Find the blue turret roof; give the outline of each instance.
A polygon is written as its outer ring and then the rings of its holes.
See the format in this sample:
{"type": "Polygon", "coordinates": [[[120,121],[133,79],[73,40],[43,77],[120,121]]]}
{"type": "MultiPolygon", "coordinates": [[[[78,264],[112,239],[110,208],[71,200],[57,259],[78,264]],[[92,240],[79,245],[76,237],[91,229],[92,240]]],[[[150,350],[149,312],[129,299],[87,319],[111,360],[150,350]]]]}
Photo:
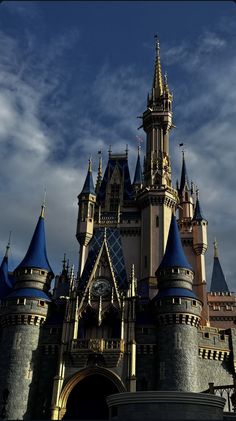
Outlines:
{"type": "Polygon", "coordinates": [[[229,292],[228,286],[218,257],[218,244],[216,240],[214,242],[214,259],[212,276],[211,283],[210,291],[213,292],[229,292]]]}
{"type": "Polygon", "coordinates": [[[7,299],[11,299],[19,297],[35,299],[39,299],[50,302],[51,301],[52,301],[50,297],[43,291],[36,288],[21,288],[15,290],[8,295],[7,299]]]}
{"type": "Polygon", "coordinates": [[[165,268],[179,267],[188,269],[193,270],[187,259],[183,250],[178,227],[176,219],[174,215],[172,214],[171,224],[170,225],[168,238],[165,253],[160,265],[158,271],[165,268]]]}
{"type": "Polygon", "coordinates": [[[214,257],[213,269],[211,283],[210,291],[213,292],[229,292],[229,289],[227,284],[225,278],[220,262],[218,257],[214,257]]]}
{"type": "Polygon", "coordinates": [[[141,185],[143,182],[143,178],[141,165],[140,158],[140,154],[138,153],[137,161],[136,166],[134,178],[133,184],[136,185],[141,185]]]}
{"type": "Polygon", "coordinates": [[[185,186],[186,184],[188,189],[189,189],[189,187],[188,177],[187,173],[185,160],[184,153],[183,154],[182,169],[181,174],[181,178],[180,183],[179,192],[181,195],[185,186]]]}
{"type": "Polygon", "coordinates": [[[6,297],[12,290],[13,286],[12,281],[9,277],[8,270],[8,247],[5,255],[2,261],[0,268],[0,299],[2,299],[6,297]]]}
{"type": "Polygon", "coordinates": [[[202,216],[202,212],[199,200],[199,198],[197,198],[196,204],[193,217],[193,220],[200,221],[201,221],[205,218],[202,216]]]}
{"type": "Polygon", "coordinates": [[[87,174],[83,188],[81,192],[81,194],[91,194],[96,195],[94,187],[93,179],[92,174],[91,166],[91,162],[90,161],[87,174]]]}
{"type": "Polygon", "coordinates": [[[44,219],[44,207],[43,205],[42,210],[31,241],[30,245],[26,254],[24,258],[17,268],[38,268],[47,270],[49,272],[53,273],[47,257],[46,246],[45,232],[44,219]]]}

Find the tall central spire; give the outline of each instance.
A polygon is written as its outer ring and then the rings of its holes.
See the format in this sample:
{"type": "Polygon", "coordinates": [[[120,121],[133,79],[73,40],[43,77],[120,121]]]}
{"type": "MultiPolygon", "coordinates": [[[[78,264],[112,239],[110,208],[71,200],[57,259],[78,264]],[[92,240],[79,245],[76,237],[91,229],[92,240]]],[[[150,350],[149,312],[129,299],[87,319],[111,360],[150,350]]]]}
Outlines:
{"type": "Polygon", "coordinates": [[[156,53],[155,61],[153,82],[151,91],[151,95],[148,95],[147,108],[143,115],[143,128],[147,135],[146,152],[144,174],[144,184],[147,186],[159,186],[163,185],[171,187],[171,169],[169,155],[169,133],[172,127],[172,95],[169,90],[167,79],[167,75],[163,78],[161,66],[160,51],[160,43],[156,36],[156,43],[155,47],[156,53]]]}
{"type": "Polygon", "coordinates": [[[163,94],[163,81],[161,68],[160,51],[160,44],[159,40],[156,35],[156,47],[155,45],[156,51],[156,55],[155,66],[153,84],[153,88],[152,97],[156,99],[161,97],[163,94]]]}

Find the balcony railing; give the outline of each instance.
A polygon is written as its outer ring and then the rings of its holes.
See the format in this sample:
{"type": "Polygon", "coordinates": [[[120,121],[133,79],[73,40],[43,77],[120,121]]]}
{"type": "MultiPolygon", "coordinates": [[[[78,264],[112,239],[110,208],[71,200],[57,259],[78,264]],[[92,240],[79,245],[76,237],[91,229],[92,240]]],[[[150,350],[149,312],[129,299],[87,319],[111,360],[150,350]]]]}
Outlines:
{"type": "Polygon", "coordinates": [[[103,353],[102,352],[110,353],[108,352],[124,352],[124,341],[120,339],[113,338],[109,339],[105,339],[101,338],[99,339],[95,338],[97,339],[85,339],[73,340],[72,343],[72,352],[81,352],[86,351],[103,353]]]}
{"type": "Polygon", "coordinates": [[[208,393],[216,395],[222,397],[226,399],[224,410],[224,412],[236,412],[236,388],[234,385],[230,385],[214,386],[214,383],[209,383],[209,389],[208,389],[202,393],[208,393]]]}

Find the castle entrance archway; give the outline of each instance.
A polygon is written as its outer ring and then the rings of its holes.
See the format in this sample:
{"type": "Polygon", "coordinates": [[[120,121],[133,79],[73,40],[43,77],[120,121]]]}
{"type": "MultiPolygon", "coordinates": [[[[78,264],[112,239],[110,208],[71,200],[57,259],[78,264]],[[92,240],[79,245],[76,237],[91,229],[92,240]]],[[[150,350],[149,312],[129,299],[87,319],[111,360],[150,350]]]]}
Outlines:
{"type": "Polygon", "coordinates": [[[63,420],[107,420],[109,417],[108,407],[106,401],[106,397],[112,394],[125,391],[123,384],[116,375],[108,370],[102,369],[87,371],[82,373],[78,373],[78,377],[74,376],[69,383],[71,387],[67,384],[66,403],[64,399],[64,413],[63,420]]]}

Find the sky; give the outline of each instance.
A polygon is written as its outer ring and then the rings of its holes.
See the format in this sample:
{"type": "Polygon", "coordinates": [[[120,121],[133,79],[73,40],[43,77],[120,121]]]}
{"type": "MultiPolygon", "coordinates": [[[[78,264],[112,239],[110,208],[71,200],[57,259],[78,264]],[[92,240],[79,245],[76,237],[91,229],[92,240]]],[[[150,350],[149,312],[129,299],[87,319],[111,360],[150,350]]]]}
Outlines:
{"type": "Polygon", "coordinates": [[[96,179],[98,149],[102,150],[105,165],[110,144],[113,152],[123,152],[128,143],[130,170],[132,179],[137,151],[137,136],[145,140],[144,132],[137,129],[141,122],[136,118],[145,110],[147,94],[151,87],[155,54],[154,35],[158,34],[160,40],[162,69],[167,72],[169,85],[174,96],[173,119],[176,127],[171,134],[171,157],[173,169],[173,185],[180,176],[181,152],[178,144],[184,142],[188,177],[199,187],[202,210],[208,222],[207,281],[209,287],[213,261],[213,241],[216,236],[219,246],[219,256],[230,290],[236,292],[236,268],[235,261],[236,239],[236,91],[235,79],[236,69],[236,3],[229,1],[105,1],[3,1],[0,6],[0,254],[4,254],[10,230],[12,233],[9,268],[13,270],[25,255],[39,215],[45,187],[47,191],[46,228],[48,257],[54,272],[59,273],[64,252],[76,268],[78,264],[78,244],[75,237],[78,207],[77,196],[80,192],[86,175],[89,156],[93,159],[94,179],[96,179]]]}

